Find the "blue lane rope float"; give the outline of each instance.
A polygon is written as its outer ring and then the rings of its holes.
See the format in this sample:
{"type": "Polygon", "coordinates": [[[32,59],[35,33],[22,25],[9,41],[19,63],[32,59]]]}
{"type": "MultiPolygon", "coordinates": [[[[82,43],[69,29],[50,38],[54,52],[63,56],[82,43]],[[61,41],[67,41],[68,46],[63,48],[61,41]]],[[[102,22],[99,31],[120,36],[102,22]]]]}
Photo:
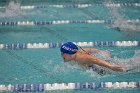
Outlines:
{"type": "MultiPolygon", "coordinates": [[[[140,41],[102,41],[98,42],[72,42],[74,43],[78,45],[78,46],[87,47],[91,47],[95,46],[100,47],[111,47],[115,46],[120,47],[129,47],[136,46],[140,46],[140,41]]],[[[28,49],[33,48],[31,49],[40,48],[53,48],[62,47],[60,46],[64,43],[26,43],[28,44],[22,43],[24,44],[20,43],[16,43],[18,44],[0,44],[0,49],[9,49],[13,50],[20,49],[28,49]]]]}
{"type": "Polygon", "coordinates": [[[42,92],[46,91],[59,90],[92,90],[107,89],[138,89],[139,91],[140,87],[140,82],[103,82],[99,83],[91,82],[90,83],[86,82],[87,83],[58,83],[48,84],[50,83],[42,84],[20,84],[12,85],[10,84],[6,86],[7,85],[0,85],[0,92],[6,91],[17,92],[42,92]]]}
{"type": "MultiPolygon", "coordinates": [[[[52,25],[67,24],[112,24],[115,22],[112,20],[55,20],[53,21],[2,21],[0,22],[0,26],[35,26],[48,25],[52,25]]],[[[134,19],[136,20],[127,20],[128,23],[140,23],[140,20],[138,19],[134,19]]]]}
{"type": "MultiPolygon", "coordinates": [[[[73,4],[59,5],[34,5],[20,6],[21,9],[25,10],[29,9],[28,10],[32,9],[45,8],[53,7],[56,8],[84,8],[94,6],[99,6],[112,7],[135,7],[133,6],[138,7],[140,6],[140,3],[115,3],[117,4],[113,3],[107,3],[109,4],[105,3],[107,4],[73,4]]],[[[5,7],[0,7],[0,9],[7,8],[5,7]]]]}

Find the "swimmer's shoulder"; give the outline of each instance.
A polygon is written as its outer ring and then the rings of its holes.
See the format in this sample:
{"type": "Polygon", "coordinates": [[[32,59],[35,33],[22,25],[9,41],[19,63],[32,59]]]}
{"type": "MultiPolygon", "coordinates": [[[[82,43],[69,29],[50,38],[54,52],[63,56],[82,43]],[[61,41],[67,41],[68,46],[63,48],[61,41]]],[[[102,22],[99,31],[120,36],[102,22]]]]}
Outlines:
{"type": "Polygon", "coordinates": [[[92,48],[83,48],[78,50],[81,51],[79,52],[85,53],[85,51],[90,54],[94,52],[94,51],[98,51],[98,49],[92,48]],[[84,50],[84,51],[83,52],[83,50],[84,50]]]}

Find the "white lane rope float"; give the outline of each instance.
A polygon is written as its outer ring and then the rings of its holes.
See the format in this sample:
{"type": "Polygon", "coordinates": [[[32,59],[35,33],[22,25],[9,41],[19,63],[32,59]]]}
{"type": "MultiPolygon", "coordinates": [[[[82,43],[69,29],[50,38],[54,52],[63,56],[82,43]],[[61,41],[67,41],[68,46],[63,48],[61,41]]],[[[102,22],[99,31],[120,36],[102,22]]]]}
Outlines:
{"type": "MultiPolygon", "coordinates": [[[[140,46],[140,41],[102,41],[98,42],[72,42],[79,46],[86,47],[95,47],[93,46],[97,47],[95,46],[100,47],[111,47],[115,46],[120,47],[129,47],[136,46],[140,46]]],[[[62,47],[60,46],[64,43],[25,43],[27,44],[23,43],[14,43],[12,44],[0,44],[0,49],[9,49],[13,50],[20,49],[29,49],[44,48],[53,48],[62,47]]]]}
{"type": "MultiPolygon", "coordinates": [[[[34,26],[49,25],[53,25],[68,24],[112,24],[115,22],[112,20],[61,20],[47,21],[30,21],[26,20],[28,21],[0,21],[0,28],[2,26],[6,27],[4,26],[34,26]]],[[[128,20],[125,22],[132,23],[140,23],[140,19],[136,19],[132,20],[128,20]]]]}
{"type": "MultiPolygon", "coordinates": [[[[84,8],[93,6],[97,6],[102,7],[100,6],[111,7],[139,7],[140,5],[140,3],[108,3],[104,4],[67,4],[63,5],[65,4],[61,5],[63,4],[55,5],[32,5],[20,6],[20,9],[27,10],[35,9],[44,8],[84,8]]],[[[0,9],[3,9],[7,7],[4,6],[2,7],[0,7],[0,9]]]]}
{"type": "Polygon", "coordinates": [[[138,81],[139,82],[135,82],[131,81],[133,82],[105,82],[97,83],[93,82],[87,83],[89,82],[83,83],[58,83],[48,84],[50,83],[42,84],[20,84],[12,85],[10,84],[6,86],[7,85],[0,85],[0,92],[8,91],[15,92],[42,92],[46,91],[59,90],[91,90],[95,91],[93,90],[109,89],[138,89],[139,91],[140,87],[140,82],[138,81]]]}

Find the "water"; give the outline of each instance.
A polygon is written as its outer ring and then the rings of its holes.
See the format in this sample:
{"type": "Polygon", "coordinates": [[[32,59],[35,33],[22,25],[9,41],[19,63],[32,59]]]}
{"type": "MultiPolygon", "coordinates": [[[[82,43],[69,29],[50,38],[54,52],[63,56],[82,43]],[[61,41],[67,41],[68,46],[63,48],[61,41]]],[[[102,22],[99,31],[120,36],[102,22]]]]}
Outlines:
{"type": "MultiPolygon", "coordinates": [[[[139,7],[135,7],[115,8],[109,7],[93,6],[85,8],[47,8],[28,10],[23,10],[19,9],[19,5],[31,5],[68,4],[90,3],[94,4],[99,3],[111,3],[109,2],[105,2],[97,1],[95,2],[87,0],[79,0],[77,1],[73,0],[63,1],[57,0],[56,2],[48,1],[43,1],[39,2],[38,0],[34,1],[26,2],[28,1],[16,1],[19,3],[11,2],[1,2],[2,6],[7,6],[6,9],[0,9],[0,21],[27,21],[25,20],[33,21],[41,21],[45,20],[49,21],[58,20],[88,20],[95,19],[104,20],[108,19],[115,20],[115,24],[99,24],[62,24],[58,25],[36,26],[17,26],[9,27],[11,26],[0,27],[0,43],[4,44],[9,43],[29,43],[60,42],[75,41],[73,42],[79,41],[83,42],[96,41],[113,41],[132,40],[130,41],[136,40],[140,40],[140,35],[139,31],[131,31],[131,33],[123,30],[119,31],[111,27],[120,26],[125,20],[132,19],[140,19],[139,12],[139,7]]],[[[38,83],[36,84],[43,83],[56,83],[54,82],[60,83],[65,82],[63,83],[76,82],[107,82],[112,81],[110,82],[123,81],[139,81],[140,75],[138,66],[140,65],[139,61],[140,47],[97,47],[95,48],[111,51],[113,55],[112,57],[116,62],[113,64],[118,64],[123,66],[127,66],[129,68],[134,70],[127,72],[113,72],[113,74],[109,74],[102,76],[90,70],[85,70],[73,63],[64,63],[59,51],[59,48],[45,49],[37,49],[15,50],[0,50],[0,60],[1,58],[0,65],[0,84],[11,84],[38,83]],[[132,69],[136,67],[138,69],[132,69]]],[[[122,92],[131,93],[139,93],[139,90],[131,90],[125,89],[115,90],[105,90],[93,91],[89,90],[85,91],[86,90],[74,91],[76,90],[70,91],[53,91],[53,93],[60,93],[58,92],[67,93],[90,93],[94,92],[101,93],[107,92],[112,93],[118,93],[122,92]]],[[[132,24],[125,23],[126,25],[122,25],[123,29],[127,25],[131,28],[134,28],[135,26],[139,26],[139,24],[130,23],[132,24]]],[[[124,3],[124,1],[118,3],[124,3]]],[[[138,3],[138,1],[132,1],[138,3]]]]}

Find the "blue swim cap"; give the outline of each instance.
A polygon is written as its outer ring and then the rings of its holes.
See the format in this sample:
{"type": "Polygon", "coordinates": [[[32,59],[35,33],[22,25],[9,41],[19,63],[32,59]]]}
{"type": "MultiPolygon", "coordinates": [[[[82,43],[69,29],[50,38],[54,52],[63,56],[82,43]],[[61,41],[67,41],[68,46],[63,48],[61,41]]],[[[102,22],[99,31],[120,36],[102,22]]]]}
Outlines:
{"type": "Polygon", "coordinates": [[[61,46],[60,51],[67,54],[75,54],[77,52],[78,48],[75,44],[71,42],[66,42],[68,43],[65,43],[61,46]]]}

